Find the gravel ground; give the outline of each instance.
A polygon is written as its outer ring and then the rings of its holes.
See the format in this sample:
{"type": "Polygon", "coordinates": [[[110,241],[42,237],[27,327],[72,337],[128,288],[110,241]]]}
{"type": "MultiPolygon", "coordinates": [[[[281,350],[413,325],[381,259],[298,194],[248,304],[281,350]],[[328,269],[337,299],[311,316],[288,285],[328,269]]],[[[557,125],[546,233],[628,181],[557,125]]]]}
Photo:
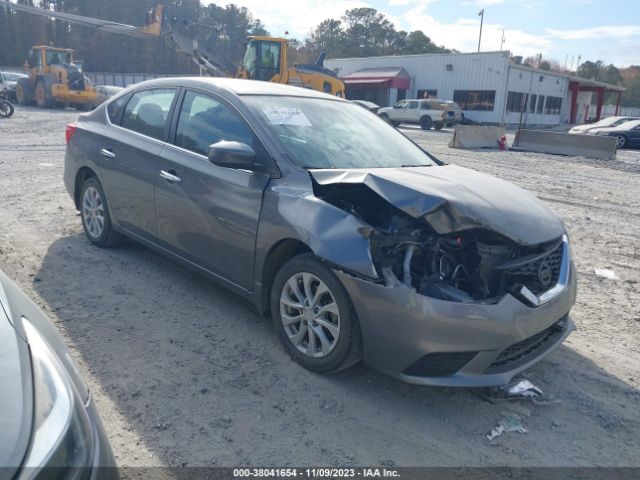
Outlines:
{"type": "Polygon", "coordinates": [[[452,133],[406,129],[407,134],[444,160],[495,175],[533,191],[565,219],[572,239],[579,280],[579,296],[572,314],[578,329],[564,345],[525,375],[560,402],[550,405],[490,403],[476,390],[419,387],[405,384],[360,366],[335,376],[319,376],[303,370],[285,355],[270,327],[242,299],[142,247],[129,243],[110,251],[91,247],[84,237],[78,217],[62,183],[65,124],[76,118],[76,112],[18,108],[13,118],[0,124],[0,267],[23,287],[54,321],[70,347],[94,395],[120,466],[190,465],[225,466],[348,465],[455,466],[640,466],[640,350],[639,276],[640,258],[640,151],[622,151],[613,162],[526,153],[450,150],[446,145],[452,133]],[[490,442],[486,437],[505,411],[519,412],[528,433],[507,433],[490,442]],[[595,276],[594,266],[614,269],[618,278],[612,281],[595,276]]]}

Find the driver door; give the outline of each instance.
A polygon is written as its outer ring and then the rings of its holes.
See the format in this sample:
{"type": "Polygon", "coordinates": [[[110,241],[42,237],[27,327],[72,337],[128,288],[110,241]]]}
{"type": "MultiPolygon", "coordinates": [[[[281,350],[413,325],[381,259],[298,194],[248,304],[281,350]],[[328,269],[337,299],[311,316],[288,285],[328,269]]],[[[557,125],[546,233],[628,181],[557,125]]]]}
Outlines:
{"type": "Polygon", "coordinates": [[[252,286],[255,242],[263,192],[269,180],[270,175],[216,166],[209,161],[207,155],[209,145],[224,140],[243,142],[253,147],[259,157],[267,155],[256,136],[233,109],[216,96],[186,89],[178,103],[170,140],[161,153],[155,177],[155,200],[158,243],[175,254],[219,277],[247,290],[252,286]]]}

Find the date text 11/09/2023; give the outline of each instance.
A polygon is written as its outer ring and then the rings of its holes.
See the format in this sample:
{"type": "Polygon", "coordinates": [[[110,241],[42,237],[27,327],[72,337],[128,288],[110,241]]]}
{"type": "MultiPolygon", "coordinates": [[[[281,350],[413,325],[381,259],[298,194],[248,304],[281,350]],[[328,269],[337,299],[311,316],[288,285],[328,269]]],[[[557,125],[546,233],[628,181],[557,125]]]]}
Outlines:
{"type": "Polygon", "coordinates": [[[399,478],[400,474],[397,470],[384,468],[238,468],[233,470],[233,477],[237,479],[262,478],[294,478],[313,479],[324,478],[328,479],[347,478],[399,478]]]}

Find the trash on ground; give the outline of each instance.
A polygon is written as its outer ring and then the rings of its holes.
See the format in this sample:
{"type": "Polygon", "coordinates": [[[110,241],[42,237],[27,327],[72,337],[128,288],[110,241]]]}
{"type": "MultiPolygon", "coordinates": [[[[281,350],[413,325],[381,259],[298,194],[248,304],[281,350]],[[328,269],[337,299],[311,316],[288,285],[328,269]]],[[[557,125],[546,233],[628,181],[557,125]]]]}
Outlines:
{"type": "Polygon", "coordinates": [[[536,386],[528,380],[523,379],[511,383],[501,388],[504,390],[508,397],[531,398],[536,398],[541,397],[543,393],[541,389],[536,386]]]}
{"type": "Polygon", "coordinates": [[[492,440],[506,432],[507,433],[512,432],[527,433],[526,428],[522,424],[520,416],[513,414],[505,414],[499,421],[497,426],[488,434],[486,436],[488,440],[492,440]]]}
{"type": "Polygon", "coordinates": [[[609,269],[594,268],[594,271],[596,276],[605,278],[613,280],[617,278],[617,277],[614,271],[609,269]]]}

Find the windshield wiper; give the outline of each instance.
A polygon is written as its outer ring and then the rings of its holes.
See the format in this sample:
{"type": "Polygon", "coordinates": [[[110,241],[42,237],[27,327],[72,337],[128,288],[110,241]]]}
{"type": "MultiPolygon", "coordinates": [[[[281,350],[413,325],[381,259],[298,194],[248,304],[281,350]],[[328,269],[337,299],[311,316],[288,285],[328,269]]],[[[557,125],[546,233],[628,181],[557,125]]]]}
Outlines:
{"type": "Polygon", "coordinates": [[[408,164],[404,164],[399,167],[401,168],[418,167],[430,167],[434,165],[432,164],[424,164],[418,165],[408,164]]]}

